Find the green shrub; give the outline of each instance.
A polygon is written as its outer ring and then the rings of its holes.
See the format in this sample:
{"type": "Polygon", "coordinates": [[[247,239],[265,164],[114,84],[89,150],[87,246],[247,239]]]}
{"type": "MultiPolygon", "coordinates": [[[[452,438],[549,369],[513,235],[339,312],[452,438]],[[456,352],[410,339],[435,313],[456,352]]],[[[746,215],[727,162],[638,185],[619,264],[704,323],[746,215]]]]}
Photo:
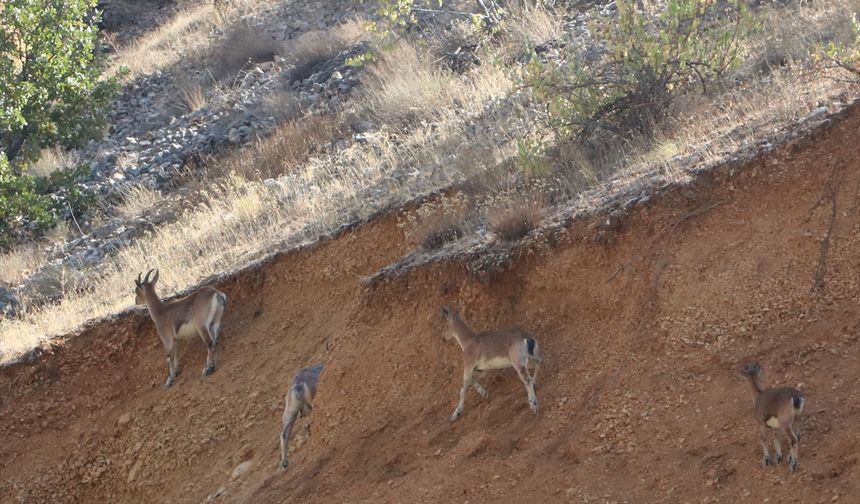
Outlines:
{"type": "Polygon", "coordinates": [[[735,65],[741,53],[743,40],[753,27],[752,19],[741,0],[733,0],[731,13],[717,15],[717,0],[668,0],[665,9],[654,16],[638,11],[633,0],[617,0],[618,16],[612,19],[602,18],[590,27],[605,46],[605,54],[594,62],[581,57],[575,44],[569,44],[563,62],[543,64],[535,58],[526,67],[525,78],[537,97],[545,106],[552,129],[564,136],[574,135],[587,142],[597,131],[606,131],[619,136],[645,132],[665,115],[674,95],[697,82],[704,87],[709,82],[722,76],[735,65]]]}
{"type": "Polygon", "coordinates": [[[97,57],[97,0],[7,0],[0,3],[0,152],[15,169],[24,161],[34,159],[42,148],[58,144],[67,147],[75,147],[100,134],[104,128],[110,101],[118,86],[115,79],[100,80],[101,69],[97,57]]]}
{"type": "Polygon", "coordinates": [[[56,171],[45,177],[38,177],[13,169],[0,153],[0,248],[5,248],[15,241],[37,237],[66,217],[77,215],[93,204],[95,199],[93,194],[82,189],[79,182],[89,174],[88,165],[81,165],[75,168],[56,171]]]}
{"type": "Polygon", "coordinates": [[[851,39],[846,43],[842,44],[832,41],[826,44],[820,44],[815,49],[816,58],[828,66],[840,68],[851,72],[856,78],[860,78],[860,23],[855,12],[851,20],[852,34],[851,39]]]}

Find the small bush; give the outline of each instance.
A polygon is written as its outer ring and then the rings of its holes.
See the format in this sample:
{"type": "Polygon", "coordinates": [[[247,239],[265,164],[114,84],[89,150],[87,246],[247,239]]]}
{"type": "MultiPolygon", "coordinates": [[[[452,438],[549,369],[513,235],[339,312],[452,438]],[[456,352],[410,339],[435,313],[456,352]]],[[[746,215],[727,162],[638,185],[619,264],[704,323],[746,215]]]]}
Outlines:
{"type": "Polygon", "coordinates": [[[89,176],[89,166],[81,165],[73,169],[56,171],[45,177],[38,177],[16,170],[0,156],[0,247],[4,248],[15,242],[39,237],[60,221],[78,215],[93,204],[95,199],[94,195],[84,190],[77,182],[89,176]]]}
{"type": "Polygon", "coordinates": [[[466,222],[470,206],[467,198],[461,192],[451,196],[442,195],[439,199],[424,204],[413,212],[406,214],[397,225],[405,230],[407,238],[413,245],[428,250],[432,250],[440,248],[447,243],[457,240],[465,234],[466,228],[466,222]]]}
{"type": "Polygon", "coordinates": [[[602,131],[618,136],[647,133],[665,115],[674,96],[696,82],[704,86],[712,80],[719,78],[736,64],[742,51],[743,41],[752,28],[752,21],[744,4],[739,0],[735,0],[729,18],[717,15],[717,0],[668,0],[665,9],[655,16],[639,11],[632,0],[617,0],[618,19],[600,21],[592,26],[605,46],[606,53],[595,61],[582,57],[572,45],[561,63],[542,63],[534,57],[527,67],[526,80],[539,100],[545,104],[551,127],[565,136],[571,135],[588,142],[595,133],[602,131]]]}
{"type": "Polygon", "coordinates": [[[482,213],[488,229],[494,233],[501,239],[505,241],[515,241],[525,236],[539,225],[546,215],[548,207],[545,196],[541,191],[527,192],[515,192],[511,191],[488,198],[482,205],[482,213]]]}
{"type": "Polygon", "coordinates": [[[844,43],[840,43],[832,41],[825,44],[819,44],[816,50],[816,58],[827,66],[843,69],[853,74],[855,79],[860,79],[860,23],[855,12],[851,19],[851,35],[849,40],[844,43]]]}
{"type": "Polygon", "coordinates": [[[102,78],[97,28],[98,18],[95,0],[71,0],[63,2],[50,2],[35,0],[0,1],[0,156],[11,164],[19,165],[35,159],[43,148],[59,144],[68,148],[78,147],[102,134],[112,98],[119,86],[113,78],[102,78]]]}

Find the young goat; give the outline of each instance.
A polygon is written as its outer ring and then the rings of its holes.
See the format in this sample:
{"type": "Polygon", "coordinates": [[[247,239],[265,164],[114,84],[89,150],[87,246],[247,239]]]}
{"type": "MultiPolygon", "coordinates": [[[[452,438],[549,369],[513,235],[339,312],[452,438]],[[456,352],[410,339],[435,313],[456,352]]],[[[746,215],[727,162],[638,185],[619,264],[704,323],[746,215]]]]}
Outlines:
{"type": "Polygon", "coordinates": [[[460,392],[458,405],[450,418],[452,422],[457,420],[463,412],[466,391],[470,385],[485,399],[489,393],[477,382],[484,371],[513,367],[526,388],[530,409],[536,413],[538,412],[538,400],[535,394],[535,384],[542,360],[538,354],[538,345],[535,339],[521,329],[513,328],[475,333],[465,325],[456,309],[444,305],[442,315],[448,326],[448,330],[443,333],[443,337],[446,341],[454,337],[462,348],[464,364],[463,385],[460,392]],[[534,363],[534,375],[529,374],[528,363],[534,363]]]}
{"type": "Polygon", "coordinates": [[[142,280],[140,273],[135,282],[136,303],[146,305],[167,354],[168,378],[164,388],[171,387],[177,375],[178,365],[176,339],[190,339],[197,335],[202,339],[207,348],[207,361],[203,372],[204,376],[211,374],[215,368],[215,347],[219,337],[222,316],[227,302],[226,295],[211,287],[203,287],[183,298],[165,302],[156,294],[155,286],[160,273],[156,270],[150,270],[142,280]],[[154,271],[154,277],[149,278],[154,271]]]}
{"type": "MultiPolygon", "coordinates": [[[[768,447],[768,429],[781,429],[790,442],[789,467],[791,471],[796,470],[798,459],[798,444],[799,428],[795,429],[794,425],[805,406],[805,399],[801,392],[794,388],[786,387],[763,389],[760,378],[762,369],[758,363],[753,363],[742,369],[741,373],[748,379],[753,393],[755,409],[754,413],[760,427],[761,443],[763,451],[762,466],[768,466],[771,462],[768,447]]],[[[781,445],[777,433],[774,437],[774,445],[776,453],[776,465],[782,461],[781,445]]]]}
{"type": "Polygon", "coordinates": [[[286,403],[283,415],[283,425],[280,438],[281,452],[281,464],[283,468],[287,468],[289,464],[288,457],[288,449],[289,437],[297,417],[306,417],[312,412],[313,404],[317,389],[317,385],[324,367],[322,363],[301,369],[297,372],[292,381],[289,392],[286,398],[286,403]]]}

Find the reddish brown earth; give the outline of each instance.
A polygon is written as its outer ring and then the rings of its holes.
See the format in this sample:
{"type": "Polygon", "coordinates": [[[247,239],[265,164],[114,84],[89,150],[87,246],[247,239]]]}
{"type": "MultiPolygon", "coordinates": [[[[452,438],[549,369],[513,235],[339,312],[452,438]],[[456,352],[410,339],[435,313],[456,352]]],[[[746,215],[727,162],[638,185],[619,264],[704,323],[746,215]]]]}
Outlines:
{"type": "Polygon", "coordinates": [[[207,379],[200,375],[206,353],[197,341],[181,349],[182,374],[172,389],[162,390],[166,370],[160,344],[147,317],[136,313],[91,328],[35,362],[6,368],[0,375],[0,498],[4,502],[203,502],[221,487],[217,502],[509,502],[856,502],[860,493],[860,212],[860,108],[856,107],[830,126],[748,165],[721,168],[688,186],[667,191],[635,209],[597,241],[597,219],[576,222],[550,247],[535,248],[489,278],[474,279],[457,260],[418,268],[397,279],[365,288],[359,281],[408,252],[394,217],[385,217],[309,249],[284,256],[220,286],[230,297],[220,349],[220,368],[207,379]],[[542,408],[537,416],[528,410],[523,388],[511,370],[487,379],[487,401],[470,390],[462,420],[449,424],[461,379],[460,352],[455,343],[441,341],[440,305],[460,300],[466,321],[477,329],[517,324],[537,335],[547,360],[538,392],[542,408]],[[751,395],[736,370],[753,358],[763,363],[766,383],[800,386],[807,397],[798,473],[790,474],[785,465],[762,469],[751,395]],[[313,415],[298,426],[288,472],[278,469],[278,434],[284,393],[295,368],[318,360],[327,363],[313,415]],[[245,460],[253,463],[246,473],[232,480],[231,471],[245,460]]]}

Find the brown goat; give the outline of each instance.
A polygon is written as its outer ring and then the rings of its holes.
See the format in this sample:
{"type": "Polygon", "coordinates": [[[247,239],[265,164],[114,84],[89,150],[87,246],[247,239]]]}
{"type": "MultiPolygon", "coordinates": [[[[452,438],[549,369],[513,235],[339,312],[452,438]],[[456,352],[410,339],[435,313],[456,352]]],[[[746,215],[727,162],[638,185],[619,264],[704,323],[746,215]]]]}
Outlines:
{"type": "Polygon", "coordinates": [[[324,369],[324,365],[320,363],[298,370],[291,383],[289,392],[285,399],[285,407],[282,420],[282,429],[280,437],[281,455],[281,466],[286,469],[289,464],[288,456],[289,440],[292,429],[297,417],[306,417],[312,412],[313,404],[316,394],[319,379],[324,369]]]}
{"type": "MultiPolygon", "coordinates": [[[[764,389],[761,384],[761,366],[756,362],[745,367],[741,372],[748,380],[753,393],[754,401],[754,415],[760,427],[761,443],[763,451],[762,466],[767,466],[772,463],[768,448],[768,437],[769,429],[781,429],[790,444],[789,465],[790,471],[796,471],[798,459],[799,426],[795,428],[805,405],[805,399],[802,393],[793,387],[783,387],[764,389]]],[[[775,463],[779,464],[782,459],[781,447],[778,434],[774,434],[774,441],[776,455],[775,463]]]]}
{"type": "Polygon", "coordinates": [[[161,301],[154,288],[160,273],[156,270],[150,270],[143,279],[140,274],[135,281],[136,304],[146,304],[151,317],[167,354],[168,376],[165,388],[171,387],[175,380],[178,369],[176,339],[190,339],[198,335],[207,347],[207,361],[203,372],[204,376],[211,374],[215,368],[215,348],[220,332],[221,320],[227,301],[226,295],[211,287],[203,287],[187,296],[171,301],[161,301]],[[154,277],[149,278],[154,271],[154,277]]]}
{"type": "Polygon", "coordinates": [[[482,397],[487,398],[488,392],[477,382],[484,371],[513,367],[526,388],[529,405],[532,411],[537,413],[539,404],[535,394],[535,384],[542,360],[539,354],[537,341],[522,329],[514,328],[476,333],[469,329],[462,320],[457,310],[446,305],[442,309],[442,315],[448,325],[448,330],[443,333],[443,339],[450,340],[453,336],[462,348],[464,365],[463,385],[460,392],[458,405],[450,418],[452,422],[457,420],[463,412],[466,391],[471,385],[482,397]],[[530,374],[528,367],[530,363],[534,364],[534,375],[530,374]]]}

